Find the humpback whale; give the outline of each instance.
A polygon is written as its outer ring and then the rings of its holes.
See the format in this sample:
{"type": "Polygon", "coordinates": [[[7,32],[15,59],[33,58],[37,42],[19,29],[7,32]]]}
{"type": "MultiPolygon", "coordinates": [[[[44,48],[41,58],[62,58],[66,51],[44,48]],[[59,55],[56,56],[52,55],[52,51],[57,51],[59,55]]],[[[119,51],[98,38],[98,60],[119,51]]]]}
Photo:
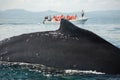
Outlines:
{"type": "Polygon", "coordinates": [[[21,62],[37,64],[42,64],[50,67],[54,67],[60,69],[87,70],[94,70],[100,72],[102,72],[108,74],[120,74],[120,49],[108,42],[92,32],[78,27],[68,21],[64,19],[62,19],[60,24],[60,28],[58,30],[54,31],[37,32],[35,33],[24,34],[17,36],[12,37],[8,39],[4,40],[0,42],[0,59],[1,61],[16,62],[21,62]]]}

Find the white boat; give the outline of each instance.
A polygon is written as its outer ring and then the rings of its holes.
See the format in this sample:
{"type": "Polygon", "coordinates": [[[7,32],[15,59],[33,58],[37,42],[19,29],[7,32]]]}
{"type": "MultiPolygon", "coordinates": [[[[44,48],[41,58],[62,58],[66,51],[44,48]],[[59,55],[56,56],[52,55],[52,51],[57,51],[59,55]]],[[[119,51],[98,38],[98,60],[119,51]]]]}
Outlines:
{"type": "Polygon", "coordinates": [[[76,20],[71,20],[69,21],[75,23],[80,24],[85,24],[85,22],[89,19],[86,17],[82,18],[80,18],[76,20]]]}
{"type": "MultiPolygon", "coordinates": [[[[83,24],[89,19],[86,17],[82,17],[84,18],[80,18],[75,20],[69,20],[70,22],[79,24],[83,24]]],[[[60,23],[60,21],[56,21],[52,20],[50,21],[46,19],[46,20],[43,21],[43,24],[48,24],[52,23],[53,24],[60,23]]]]}

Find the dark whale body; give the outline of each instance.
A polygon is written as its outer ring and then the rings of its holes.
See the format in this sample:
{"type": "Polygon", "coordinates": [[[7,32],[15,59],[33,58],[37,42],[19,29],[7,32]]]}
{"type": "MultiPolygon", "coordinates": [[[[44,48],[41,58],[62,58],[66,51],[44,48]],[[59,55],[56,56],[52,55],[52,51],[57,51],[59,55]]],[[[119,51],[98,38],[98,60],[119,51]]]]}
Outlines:
{"type": "Polygon", "coordinates": [[[19,36],[13,37],[9,39],[0,42],[0,57],[1,61],[20,62],[34,63],[46,65],[46,66],[58,68],[63,69],[68,69],[87,70],[95,70],[99,72],[103,72],[109,74],[120,74],[120,49],[114,46],[100,37],[90,31],[79,28],[68,21],[64,19],[62,19],[60,25],[60,29],[55,31],[37,32],[38,33],[24,34],[19,36]]]}

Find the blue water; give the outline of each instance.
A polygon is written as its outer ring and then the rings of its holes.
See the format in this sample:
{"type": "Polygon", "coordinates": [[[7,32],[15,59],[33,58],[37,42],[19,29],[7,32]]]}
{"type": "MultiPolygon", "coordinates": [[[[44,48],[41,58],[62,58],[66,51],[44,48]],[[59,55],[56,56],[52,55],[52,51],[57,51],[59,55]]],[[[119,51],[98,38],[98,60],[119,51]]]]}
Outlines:
{"type": "MultiPolygon", "coordinates": [[[[44,70],[42,70],[34,66],[38,66],[35,64],[22,64],[21,66],[21,63],[17,64],[11,64],[7,62],[3,63],[4,62],[0,62],[0,80],[120,80],[120,75],[116,75],[98,74],[71,74],[61,73],[63,74],[57,73],[51,73],[44,70]]],[[[59,24],[48,24],[44,25],[40,19],[0,19],[0,40],[3,40],[10,37],[17,36],[22,34],[26,34],[30,33],[37,32],[47,31],[56,30],[59,28],[59,24]]],[[[116,46],[120,48],[120,18],[114,18],[109,19],[105,18],[106,19],[96,18],[91,18],[83,25],[79,24],[75,24],[81,28],[83,28],[91,31],[95,33],[111,43],[116,46]]]]}

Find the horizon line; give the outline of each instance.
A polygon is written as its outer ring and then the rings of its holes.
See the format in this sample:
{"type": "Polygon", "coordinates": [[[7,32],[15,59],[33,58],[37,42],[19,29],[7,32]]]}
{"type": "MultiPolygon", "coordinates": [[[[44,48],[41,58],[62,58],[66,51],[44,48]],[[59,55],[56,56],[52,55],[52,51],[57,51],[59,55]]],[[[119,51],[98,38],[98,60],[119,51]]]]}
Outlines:
{"type": "MultiPolygon", "coordinates": [[[[34,11],[23,9],[6,9],[4,10],[0,10],[1,11],[16,10],[22,10],[30,12],[41,12],[52,11],[64,13],[70,13],[77,12],[81,12],[83,10],[79,11],[70,11],[66,12],[54,10],[49,10],[51,9],[39,11],[34,11]]],[[[112,9],[110,10],[98,10],[88,11],[84,10],[85,12],[89,12],[100,11],[119,11],[120,9],[112,9]]]]}

